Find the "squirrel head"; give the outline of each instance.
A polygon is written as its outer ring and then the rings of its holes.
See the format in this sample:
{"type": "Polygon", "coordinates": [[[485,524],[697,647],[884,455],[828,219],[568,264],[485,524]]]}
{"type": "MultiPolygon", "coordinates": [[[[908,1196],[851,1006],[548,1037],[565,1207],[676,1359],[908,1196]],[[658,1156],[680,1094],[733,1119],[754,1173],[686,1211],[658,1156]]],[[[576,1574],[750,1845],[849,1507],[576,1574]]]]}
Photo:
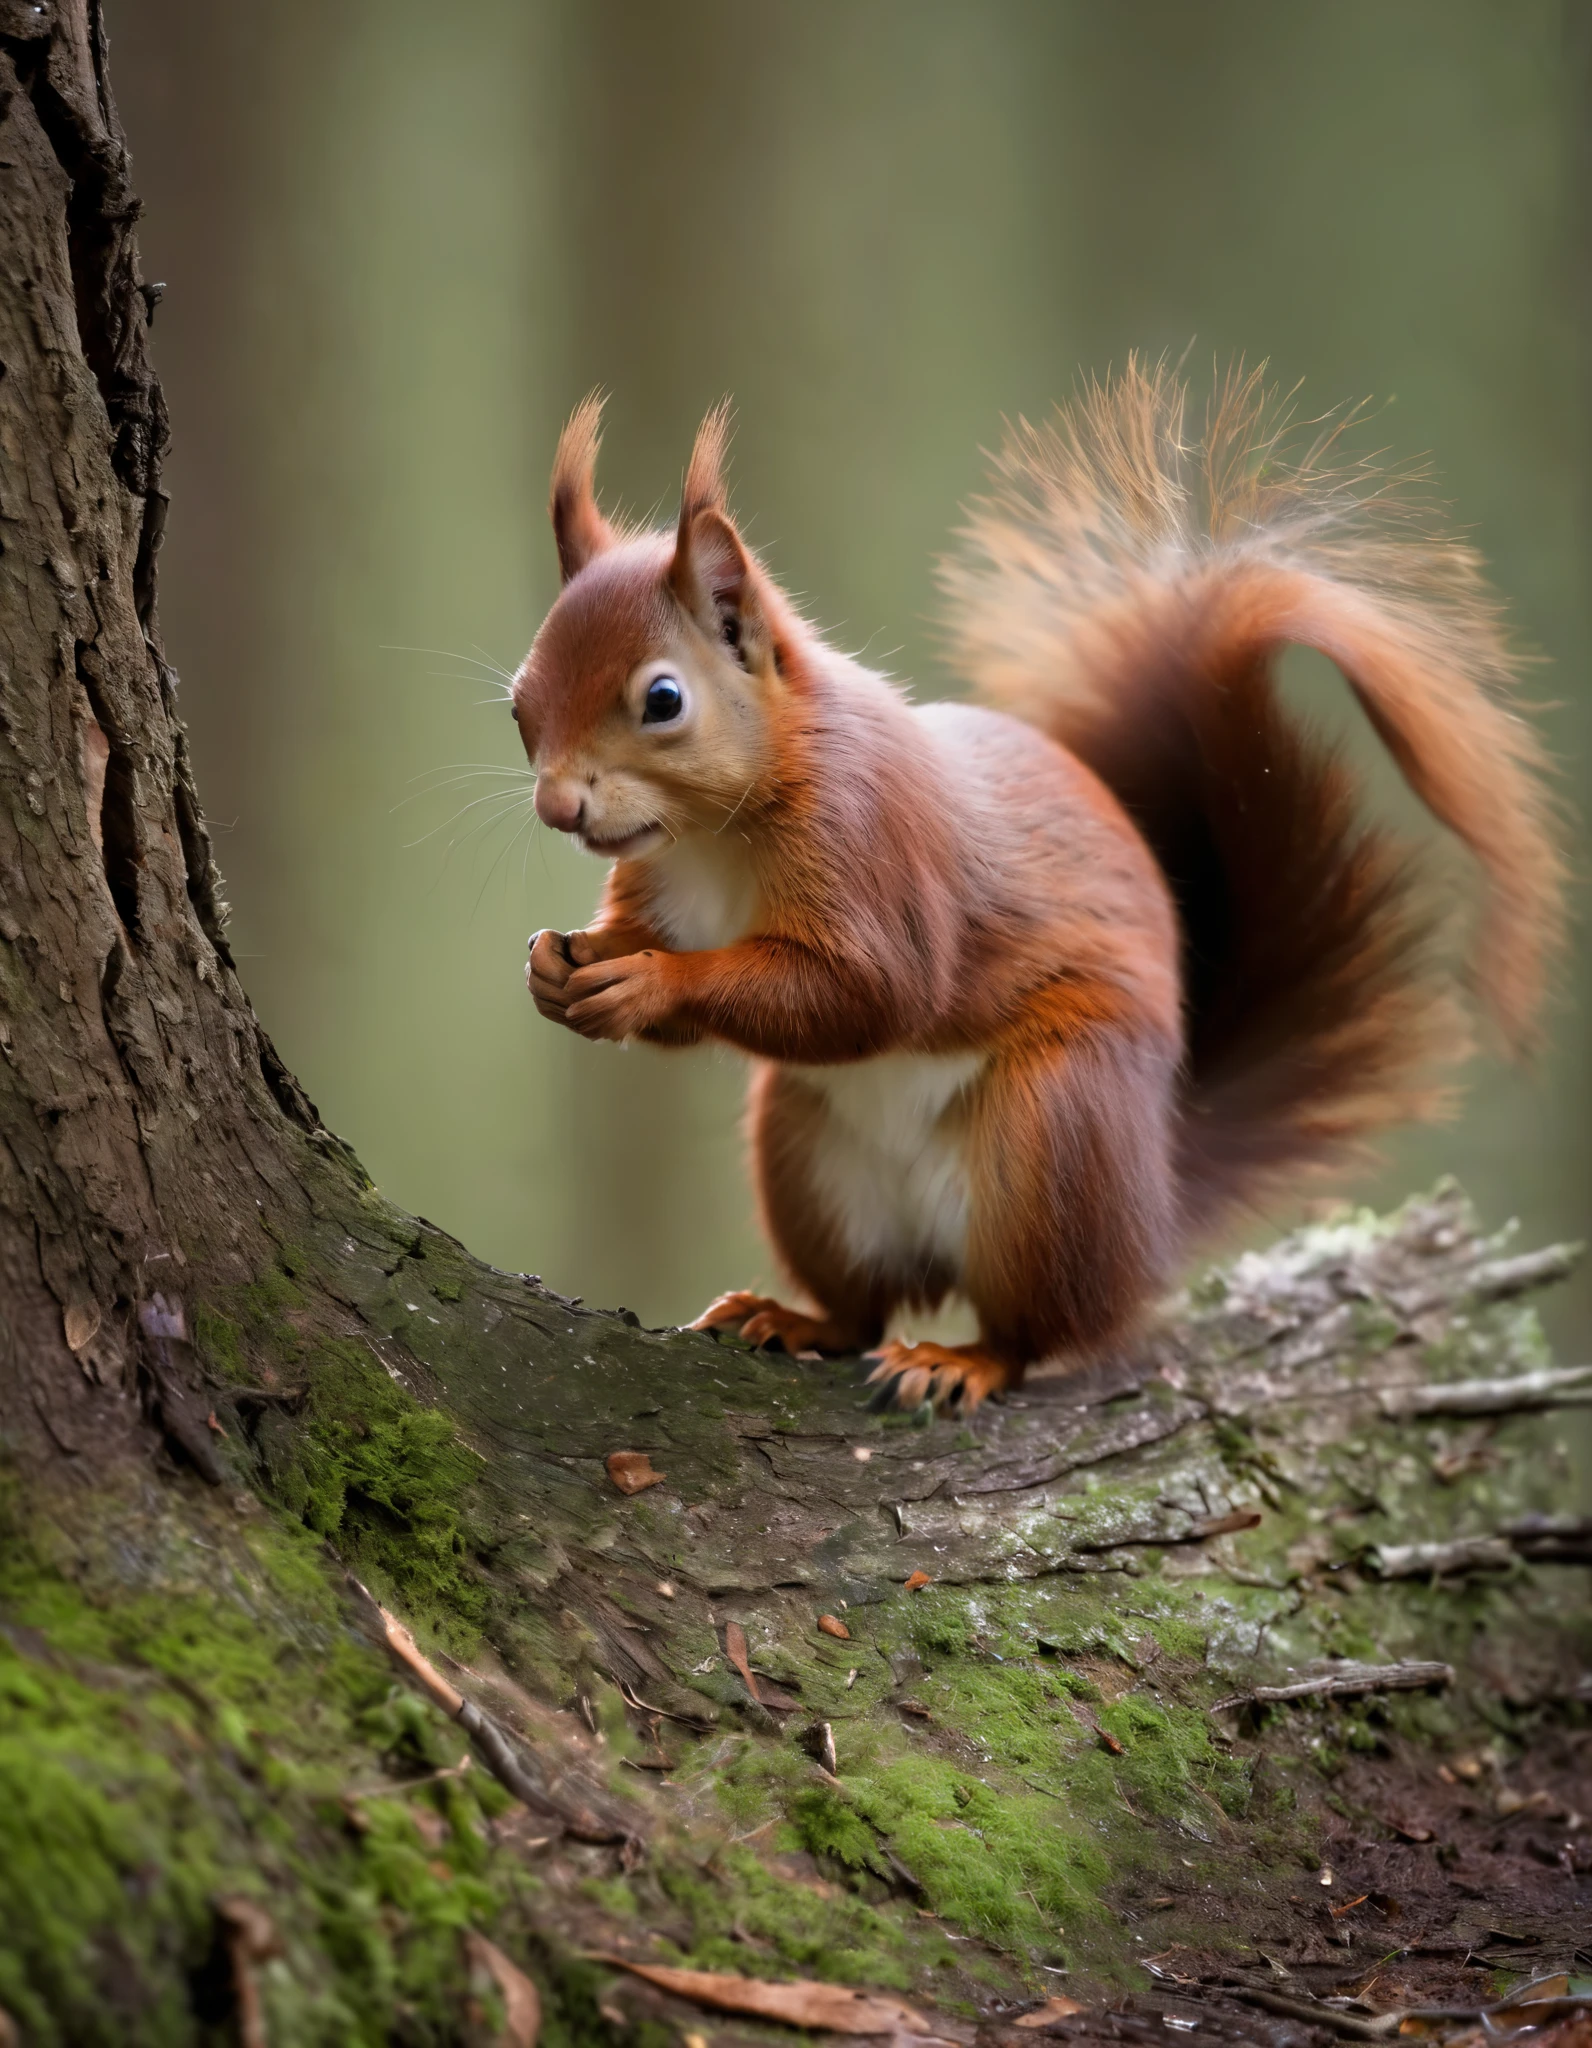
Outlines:
{"type": "Polygon", "coordinates": [[[515,679],[511,707],[537,776],[535,802],[540,818],[605,858],[646,856],[691,831],[714,831],[741,807],[771,761],[774,706],[786,689],[784,653],[791,619],[779,593],[746,548],[727,512],[721,472],[728,430],[728,404],[711,411],[696,435],[674,534],[617,529],[600,511],[593,491],[602,402],[593,395],[578,408],[559,438],[549,504],[564,584],[515,679]]]}

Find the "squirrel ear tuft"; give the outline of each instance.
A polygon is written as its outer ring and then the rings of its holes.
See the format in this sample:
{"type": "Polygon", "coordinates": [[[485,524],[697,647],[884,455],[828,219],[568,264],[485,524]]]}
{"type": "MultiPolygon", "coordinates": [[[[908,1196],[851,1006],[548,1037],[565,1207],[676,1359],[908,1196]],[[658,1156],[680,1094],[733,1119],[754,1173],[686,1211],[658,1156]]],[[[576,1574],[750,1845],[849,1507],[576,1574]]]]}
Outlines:
{"type": "Polygon", "coordinates": [[[726,499],[722,470],[729,437],[732,413],[730,400],[726,397],[707,414],[698,430],[683,485],[678,527],[677,548],[685,548],[690,528],[698,513],[710,509],[723,513],[726,499]]]}
{"type": "Polygon", "coordinates": [[[761,667],[769,642],[768,624],[759,596],[759,574],[728,513],[722,471],[730,431],[731,407],[727,397],[707,415],[698,431],[684,481],[674,554],[667,575],[669,588],[706,634],[723,642],[749,671],[761,667]]]}
{"type": "Polygon", "coordinates": [[[594,476],[599,445],[603,397],[595,390],[578,406],[561,433],[553,464],[549,508],[558,552],[562,581],[568,583],[593,557],[612,545],[616,536],[598,509],[594,492],[594,476]]]}

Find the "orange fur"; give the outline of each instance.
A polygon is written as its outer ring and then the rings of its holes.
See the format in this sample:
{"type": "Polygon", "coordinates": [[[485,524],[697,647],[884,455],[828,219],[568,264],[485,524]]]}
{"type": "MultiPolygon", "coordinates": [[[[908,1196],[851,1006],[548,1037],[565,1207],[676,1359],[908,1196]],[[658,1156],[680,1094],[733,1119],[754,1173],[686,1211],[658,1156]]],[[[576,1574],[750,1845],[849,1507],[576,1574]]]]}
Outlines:
{"type": "Polygon", "coordinates": [[[589,400],[560,441],[552,503],[566,583],[515,682],[515,713],[538,772],[538,809],[598,852],[620,849],[590,931],[536,936],[527,977],[541,1013],[593,1038],[718,1039],[755,1056],[748,1126],[765,1227],[813,1309],[727,1294],[702,1320],[799,1349],[873,1346],[896,1310],[965,1294],[981,1320],[975,1346],[890,1346],[880,1362],[887,1395],[972,1404],[1043,1356],[1081,1357],[1121,1337],[1212,1214],[1392,1119],[1432,1108],[1423,1065],[1458,1042],[1407,852],[1359,819],[1351,777],[1285,714],[1270,672],[1278,648],[1302,640],[1337,660],[1413,789],[1478,858],[1490,884],[1477,976],[1510,1037],[1527,1037],[1558,926],[1561,871],[1546,813],[1538,741],[1503,701],[1513,669],[1472,557],[1403,520],[1367,473],[1328,469],[1323,446],[1290,466],[1257,379],[1230,379],[1199,449],[1185,445],[1183,387],[1134,366],[1049,428],[1013,434],[948,580],[957,650],[987,705],[912,707],[890,683],[835,653],[802,621],[740,538],[724,502],[725,407],[698,434],[673,535],[621,533],[601,517],[592,488],[598,411],[589,400]],[[679,700],[662,724],[647,709],[660,676],[679,700]]]}

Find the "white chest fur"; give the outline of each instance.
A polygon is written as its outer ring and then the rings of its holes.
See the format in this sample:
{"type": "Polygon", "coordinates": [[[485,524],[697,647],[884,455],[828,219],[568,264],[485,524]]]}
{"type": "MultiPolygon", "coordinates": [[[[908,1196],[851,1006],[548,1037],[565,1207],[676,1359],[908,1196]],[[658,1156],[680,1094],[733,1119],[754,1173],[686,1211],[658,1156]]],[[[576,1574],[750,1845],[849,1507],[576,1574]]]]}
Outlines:
{"type": "Polygon", "coordinates": [[[759,891],[744,840],[733,836],[696,833],[683,837],[651,858],[648,864],[652,893],[651,914],[670,946],[677,951],[711,950],[730,944],[755,928],[760,907],[759,891]]]}
{"type": "Polygon", "coordinates": [[[828,1115],[817,1136],[810,1166],[815,1192],[839,1224],[852,1256],[909,1278],[933,1265],[959,1274],[965,1254],[969,1202],[967,1140],[970,1092],[986,1061],[983,1054],[927,1055],[895,1053],[860,1062],[792,1070],[825,1099],[828,1115]]]}

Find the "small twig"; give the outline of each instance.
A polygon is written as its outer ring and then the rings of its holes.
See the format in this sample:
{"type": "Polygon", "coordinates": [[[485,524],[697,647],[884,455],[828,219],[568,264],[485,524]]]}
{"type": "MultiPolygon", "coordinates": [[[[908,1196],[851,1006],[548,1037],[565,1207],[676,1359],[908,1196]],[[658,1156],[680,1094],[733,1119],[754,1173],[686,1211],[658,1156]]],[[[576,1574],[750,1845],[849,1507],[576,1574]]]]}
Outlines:
{"type": "Polygon", "coordinates": [[[702,1732],[711,1725],[704,1718],[675,1712],[646,1702],[636,1695],[624,1681],[620,1680],[618,1684],[625,1703],[636,1711],[658,1715],[702,1732]]]}
{"type": "Polygon", "coordinates": [[[1386,1388],[1377,1396],[1383,1415],[1396,1420],[1428,1415],[1484,1415],[1539,1411],[1561,1407],[1592,1404],[1592,1364],[1523,1374],[1496,1380],[1477,1379],[1386,1388]]]}
{"type": "Polygon", "coordinates": [[[603,1818],[583,1804],[571,1804],[530,1776],[497,1723],[458,1691],[419,1650],[410,1631],[384,1608],[352,1573],[347,1574],[348,1585],[376,1616],[385,1645],[417,1680],[431,1699],[467,1732],[487,1769],[521,1802],[579,1840],[602,1844],[634,1842],[633,1832],[616,1821],[603,1818]]]}
{"type": "Polygon", "coordinates": [[[454,1766],[444,1767],[414,1779],[383,1786],[345,1791],[341,1796],[345,1800],[358,1801],[377,1798],[406,1796],[413,1791],[438,1782],[460,1778],[472,1768],[473,1760],[467,1751],[454,1766]]]}
{"type": "Polygon", "coordinates": [[[1310,1697],[1352,1697],[1381,1691],[1414,1690],[1453,1682],[1454,1667],[1440,1662],[1412,1662],[1390,1666],[1352,1666],[1282,1686],[1259,1686],[1217,1702],[1208,1710],[1214,1713],[1252,1704],[1283,1702],[1310,1697]]]}

